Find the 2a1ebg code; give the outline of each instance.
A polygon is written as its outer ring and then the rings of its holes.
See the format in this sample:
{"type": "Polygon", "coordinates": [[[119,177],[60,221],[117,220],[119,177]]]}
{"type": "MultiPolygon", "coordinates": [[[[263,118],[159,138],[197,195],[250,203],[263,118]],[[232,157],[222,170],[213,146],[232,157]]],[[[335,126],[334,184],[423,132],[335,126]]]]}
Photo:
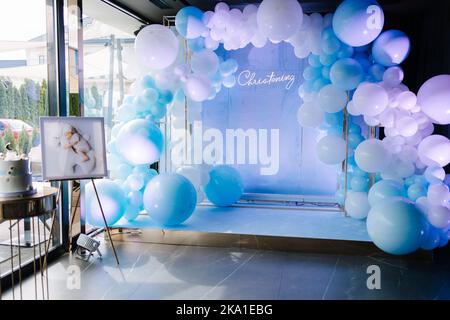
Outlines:
{"type": "Polygon", "coordinates": [[[235,305],[231,304],[229,305],[220,305],[220,310],[218,310],[221,316],[222,315],[231,315],[229,316],[236,315],[272,315],[272,305],[261,305],[255,304],[245,305],[235,305]]]}

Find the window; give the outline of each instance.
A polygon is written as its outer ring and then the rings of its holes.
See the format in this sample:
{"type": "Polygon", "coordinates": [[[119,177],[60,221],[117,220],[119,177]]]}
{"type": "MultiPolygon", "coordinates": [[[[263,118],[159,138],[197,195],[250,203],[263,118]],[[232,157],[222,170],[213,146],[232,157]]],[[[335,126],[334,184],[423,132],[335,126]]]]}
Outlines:
{"type": "MultiPolygon", "coordinates": [[[[0,41],[2,49],[0,53],[0,153],[4,153],[7,142],[13,145],[18,154],[27,154],[30,160],[33,177],[33,185],[38,188],[43,185],[39,129],[39,116],[57,115],[56,86],[55,82],[56,74],[54,47],[54,2],[46,0],[4,0],[0,12],[0,41]],[[53,64],[46,64],[50,60],[53,64]],[[50,104],[48,100],[56,102],[50,104]]],[[[6,274],[10,272],[11,258],[15,267],[21,262],[23,266],[32,262],[39,252],[43,252],[44,245],[33,241],[33,232],[38,226],[43,233],[45,229],[48,238],[52,220],[50,214],[32,219],[28,218],[17,221],[12,221],[12,228],[13,256],[10,249],[10,222],[0,220],[0,278],[4,278],[6,274]],[[21,255],[19,260],[18,254],[19,250],[18,229],[21,235],[20,243],[21,255]]],[[[61,247],[61,216],[59,213],[56,219],[51,250],[61,247]]]]}

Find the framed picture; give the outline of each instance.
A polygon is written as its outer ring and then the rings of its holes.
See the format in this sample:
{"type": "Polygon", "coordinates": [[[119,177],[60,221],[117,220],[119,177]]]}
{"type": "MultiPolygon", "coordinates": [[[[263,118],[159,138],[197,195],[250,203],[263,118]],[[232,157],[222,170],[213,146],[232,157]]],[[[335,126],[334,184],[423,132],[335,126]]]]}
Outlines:
{"type": "Polygon", "coordinates": [[[82,179],[99,178],[107,176],[107,170],[105,140],[104,121],[103,117],[40,117],[40,128],[42,151],[42,156],[43,178],[48,181],[57,180],[75,180],[82,179]]]}

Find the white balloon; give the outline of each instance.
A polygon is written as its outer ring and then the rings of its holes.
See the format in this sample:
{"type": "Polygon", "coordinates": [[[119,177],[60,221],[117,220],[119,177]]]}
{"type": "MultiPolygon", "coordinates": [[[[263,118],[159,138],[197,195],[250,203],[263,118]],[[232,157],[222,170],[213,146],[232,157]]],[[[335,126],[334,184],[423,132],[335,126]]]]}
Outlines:
{"type": "Polygon", "coordinates": [[[396,121],[396,127],[398,131],[402,136],[406,137],[410,137],[417,133],[418,129],[418,125],[414,118],[409,116],[406,116],[401,118],[396,121]]]}
{"type": "Polygon", "coordinates": [[[346,91],[339,89],[336,85],[329,84],[322,88],[319,92],[318,99],[318,103],[322,110],[329,113],[335,113],[340,111],[344,109],[347,104],[347,99],[348,99],[346,91]]]}
{"type": "Polygon", "coordinates": [[[444,180],[446,175],[445,171],[442,167],[434,166],[430,166],[425,170],[424,175],[427,181],[431,184],[442,183],[444,180]]]}
{"type": "Polygon", "coordinates": [[[299,29],[302,23],[303,17],[303,12],[298,0],[285,0],[281,1],[277,0],[263,0],[260,5],[257,12],[257,22],[259,31],[268,38],[273,41],[281,41],[286,40],[295,34],[299,29]]]}
{"type": "Polygon", "coordinates": [[[332,135],[328,135],[324,137],[317,143],[316,148],[317,155],[320,161],[326,164],[331,165],[339,164],[345,159],[346,155],[346,143],[344,139],[340,137],[332,135]]]}
{"type": "Polygon", "coordinates": [[[357,107],[351,100],[347,105],[347,110],[350,115],[357,116],[361,115],[361,112],[357,107]]]}
{"type": "Polygon", "coordinates": [[[440,75],[430,79],[423,84],[418,93],[418,104],[422,106],[422,111],[433,120],[434,123],[441,124],[450,124],[450,75],[440,75]]]}
{"type": "Polygon", "coordinates": [[[368,196],[366,192],[350,192],[347,196],[345,203],[345,209],[349,216],[355,219],[361,220],[366,218],[369,212],[371,207],[368,200],[368,196]]]}
{"type": "Polygon", "coordinates": [[[304,127],[318,127],[323,122],[324,116],[324,112],[318,107],[316,103],[312,102],[305,102],[299,109],[297,113],[297,119],[300,125],[304,127]]]}
{"type": "Polygon", "coordinates": [[[138,61],[148,67],[155,70],[162,70],[174,63],[178,56],[179,42],[174,33],[167,27],[158,24],[155,24],[144,27],[138,34],[135,40],[135,50],[138,61]]]}
{"type": "Polygon", "coordinates": [[[418,158],[418,153],[416,148],[410,145],[404,145],[398,156],[402,161],[409,162],[415,162],[418,158]]]}
{"type": "Polygon", "coordinates": [[[438,135],[431,135],[422,140],[418,148],[418,152],[420,160],[425,164],[429,166],[437,166],[444,167],[450,163],[450,140],[444,136],[438,135]]]}
{"type": "Polygon", "coordinates": [[[378,118],[365,115],[364,116],[364,121],[365,121],[367,125],[372,126],[374,127],[379,125],[380,124],[380,120],[378,118]]]}
{"type": "Polygon", "coordinates": [[[429,222],[435,227],[441,229],[445,229],[450,226],[450,211],[447,207],[441,206],[431,206],[428,211],[427,216],[429,222]]]}
{"type": "Polygon", "coordinates": [[[206,100],[210,97],[213,92],[210,80],[206,76],[200,75],[191,75],[187,80],[185,84],[185,91],[188,97],[194,101],[198,102],[202,102],[206,100]]]}
{"type": "Polygon", "coordinates": [[[413,92],[409,91],[403,91],[405,92],[401,92],[398,96],[397,99],[400,107],[406,110],[410,110],[414,108],[416,106],[417,102],[417,98],[415,94],[413,92]]]}
{"type": "Polygon", "coordinates": [[[390,162],[390,155],[388,151],[380,140],[376,139],[368,139],[359,144],[355,151],[355,160],[359,168],[366,172],[373,173],[382,172],[390,162]]]}
{"type": "Polygon", "coordinates": [[[378,115],[384,111],[388,104],[389,100],[388,95],[385,89],[379,85],[374,83],[364,83],[359,85],[355,92],[353,97],[353,101],[362,112],[362,114],[369,116],[374,116],[378,115]]]}
{"type": "Polygon", "coordinates": [[[428,197],[429,202],[433,205],[440,205],[445,206],[447,205],[450,198],[449,187],[446,185],[442,183],[437,183],[439,184],[433,184],[428,187],[427,197],[428,197]]]}

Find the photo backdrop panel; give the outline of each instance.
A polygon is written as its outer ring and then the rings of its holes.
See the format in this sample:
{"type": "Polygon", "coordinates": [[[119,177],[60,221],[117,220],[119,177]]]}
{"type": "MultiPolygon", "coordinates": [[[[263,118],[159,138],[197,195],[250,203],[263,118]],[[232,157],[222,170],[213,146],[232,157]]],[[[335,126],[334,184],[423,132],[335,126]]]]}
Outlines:
{"type": "MultiPolygon", "coordinates": [[[[273,147],[277,141],[271,141],[271,130],[279,130],[279,159],[278,164],[274,156],[271,165],[262,165],[258,158],[258,164],[249,164],[248,153],[246,159],[246,164],[238,164],[233,166],[242,174],[246,193],[256,193],[306,195],[322,195],[326,196],[335,194],[337,184],[335,167],[326,165],[318,161],[315,150],[316,141],[323,135],[319,130],[299,127],[296,117],[297,111],[302,102],[297,91],[303,80],[302,74],[304,69],[308,64],[306,60],[302,60],[295,57],[292,46],[286,43],[274,44],[269,43],[263,48],[256,48],[251,46],[235,51],[223,51],[219,54],[225,59],[232,58],[238,61],[239,69],[236,74],[238,83],[231,89],[222,88],[214,100],[204,102],[202,119],[203,129],[214,128],[220,129],[225,138],[226,129],[255,129],[258,133],[262,130],[267,130],[269,155],[275,151],[273,147]],[[261,169],[265,167],[270,167],[275,174],[267,175],[261,175],[261,169]]],[[[240,152],[235,144],[235,153],[240,152]]],[[[265,142],[260,140],[258,148],[265,142]]],[[[246,152],[250,151],[247,144],[246,152]]]]}

